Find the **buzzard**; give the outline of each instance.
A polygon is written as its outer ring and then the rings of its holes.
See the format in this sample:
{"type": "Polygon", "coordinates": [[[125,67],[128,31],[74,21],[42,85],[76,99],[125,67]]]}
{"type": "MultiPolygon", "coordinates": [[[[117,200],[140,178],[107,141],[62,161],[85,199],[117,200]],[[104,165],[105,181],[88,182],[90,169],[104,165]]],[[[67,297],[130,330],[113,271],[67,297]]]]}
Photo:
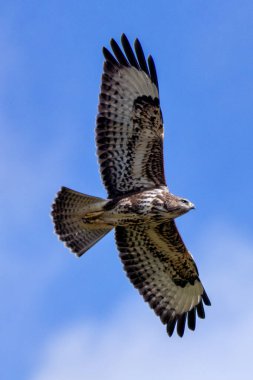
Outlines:
{"type": "Polygon", "coordinates": [[[210,305],[209,299],[199,278],[198,270],[177,229],[174,219],[194,208],[194,204],[184,198],[169,193],[164,174],[163,149],[163,121],[159,98],[159,90],[155,63],[150,55],[146,61],[139,39],[134,40],[134,51],[124,33],[121,38],[122,50],[114,39],[110,41],[113,54],[104,47],[103,54],[105,58],[96,126],[96,144],[102,179],[108,194],[108,200],[83,194],[64,187],[59,191],[52,207],[52,215],[56,233],[66,246],[79,257],[115,227],[115,239],[124,268],[129,279],[166,326],[168,335],[171,336],[176,326],[178,336],[183,336],[187,319],[188,328],[194,331],[196,323],[196,313],[200,319],[205,317],[203,304],[210,305]]]}

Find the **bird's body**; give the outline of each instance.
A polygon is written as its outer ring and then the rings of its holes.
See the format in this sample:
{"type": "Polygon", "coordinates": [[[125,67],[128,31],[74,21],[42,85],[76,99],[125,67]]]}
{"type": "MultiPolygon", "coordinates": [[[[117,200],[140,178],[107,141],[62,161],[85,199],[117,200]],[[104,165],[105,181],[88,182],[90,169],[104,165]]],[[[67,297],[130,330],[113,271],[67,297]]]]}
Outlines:
{"type": "Polygon", "coordinates": [[[182,198],[172,195],[164,185],[163,187],[154,189],[137,192],[128,196],[117,197],[114,199],[110,199],[105,202],[101,201],[101,207],[98,211],[99,206],[98,202],[94,208],[94,213],[92,213],[92,209],[89,209],[88,213],[83,216],[87,223],[101,223],[112,227],[121,226],[127,226],[135,224],[147,223],[158,224],[164,221],[173,219],[187,212],[195,206],[184,198],[182,204],[178,201],[182,198]]]}
{"type": "Polygon", "coordinates": [[[110,41],[115,57],[105,47],[103,51],[106,60],[104,65],[96,132],[96,143],[102,178],[108,193],[108,200],[82,194],[64,187],[58,194],[53,205],[52,214],[56,231],[62,241],[79,257],[115,227],[116,241],[125,270],[130,280],[167,327],[168,334],[172,336],[176,323],[178,335],[183,336],[187,316],[189,329],[195,330],[196,312],[201,319],[205,317],[203,302],[210,306],[210,302],[200,280],[195,262],[185,246],[173,220],[194,208],[193,204],[186,199],[174,195],[170,193],[165,180],[163,158],[163,123],[159,100],[157,76],[153,59],[149,56],[147,65],[143,51],[138,40],[135,41],[135,55],[125,35],[122,35],[122,43],[125,55],[114,40],[110,41]]]}

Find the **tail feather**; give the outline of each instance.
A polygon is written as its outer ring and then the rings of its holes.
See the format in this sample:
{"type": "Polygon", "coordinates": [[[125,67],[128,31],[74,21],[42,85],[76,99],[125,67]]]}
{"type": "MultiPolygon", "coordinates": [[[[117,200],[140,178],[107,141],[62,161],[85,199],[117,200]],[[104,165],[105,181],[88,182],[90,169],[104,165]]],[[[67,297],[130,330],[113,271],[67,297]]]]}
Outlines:
{"type": "Polygon", "coordinates": [[[64,187],[63,187],[57,194],[57,196],[52,206],[52,213],[51,213],[55,227],[55,231],[68,248],[78,256],[82,255],[112,229],[112,226],[85,223],[85,214],[94,215],[102,214],[102,207],[107,201],[97,197],[86,195],[64,187]]]}

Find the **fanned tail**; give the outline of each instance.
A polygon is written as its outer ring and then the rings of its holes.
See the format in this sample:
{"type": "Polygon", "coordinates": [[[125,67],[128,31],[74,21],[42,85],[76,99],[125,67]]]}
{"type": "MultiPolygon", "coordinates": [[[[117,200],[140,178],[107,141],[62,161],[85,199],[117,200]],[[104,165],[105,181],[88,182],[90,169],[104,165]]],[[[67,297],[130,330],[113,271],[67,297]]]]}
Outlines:
{"type": "Polygon", "coordinates": [[[55,231],[68,248],[79,257],[83,254],[104,236],[112,229],[112,227],[104,224],[89,223],[87,221],[98,216],[103,213],[103,206],[108,202],[104,199],[83,194],[67,188],[63,186],[57,195],[57,196],[52,206],[52,211],[51,213],[55,227],[55,231]]]}

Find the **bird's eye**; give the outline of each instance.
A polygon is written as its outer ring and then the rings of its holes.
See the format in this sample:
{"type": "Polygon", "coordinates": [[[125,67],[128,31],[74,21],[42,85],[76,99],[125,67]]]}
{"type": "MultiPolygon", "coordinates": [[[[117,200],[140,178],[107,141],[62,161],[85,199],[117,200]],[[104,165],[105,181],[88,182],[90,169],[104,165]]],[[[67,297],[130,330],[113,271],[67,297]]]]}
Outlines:
{"type": "Polygon", "coordinates": [[[180,200],[183,202],[181,203],[188,204],[188,201],[185,199],[180,200]]]}

